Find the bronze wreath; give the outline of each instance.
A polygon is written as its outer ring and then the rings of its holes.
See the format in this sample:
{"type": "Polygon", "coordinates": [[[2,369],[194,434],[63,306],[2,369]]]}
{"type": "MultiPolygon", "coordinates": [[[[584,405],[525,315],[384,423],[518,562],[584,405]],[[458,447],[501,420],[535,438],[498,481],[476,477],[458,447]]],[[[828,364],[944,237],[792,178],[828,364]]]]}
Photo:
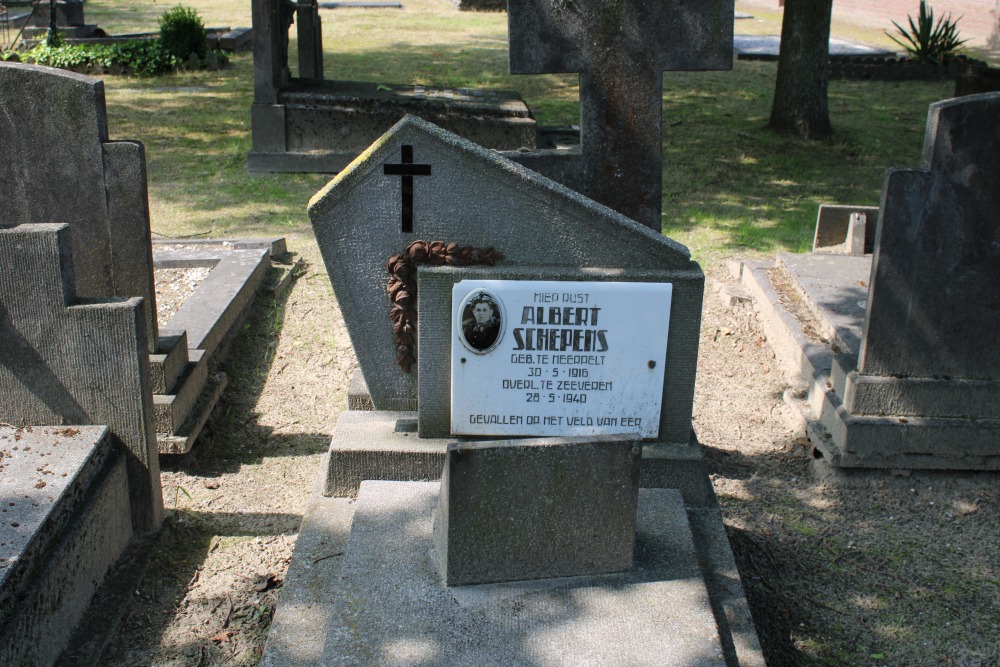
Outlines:
{"type": "Polygon", "coordinates": [[[393,326],[393,336],[397,351],[395,361],[406,373],[410,372],[416,359],[417,295],[416,267],[421,264],[458,266],[479,265],[493,265],[502,259],[502,254],[491,247],[482,249],[437,241],[430,242],[418,240],[410,243],[402,253],[390,257],[386,265],[389,277],[386,289],[390,302],[390,316],[393,326]]]}

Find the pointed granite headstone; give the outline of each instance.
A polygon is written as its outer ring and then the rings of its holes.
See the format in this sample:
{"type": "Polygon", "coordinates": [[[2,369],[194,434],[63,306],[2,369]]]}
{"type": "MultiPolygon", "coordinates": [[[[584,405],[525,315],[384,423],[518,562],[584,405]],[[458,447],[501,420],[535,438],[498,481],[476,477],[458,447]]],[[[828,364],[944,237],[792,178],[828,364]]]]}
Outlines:
{"type": "MultiPolygon", "coordinates": [[[[502,257],[491,274],[478,277],[511,279],[660,281],[673,284],[669,345],[665,362],[665,396],[659,436],[672,442],[688,443],[704,275],[685,247],[608,208],[503,157],[411,115],[403,119],[345,169],[310,201],[309,212],[319,245],[376,410],[417,410],[418,386],[421,399],[420,434],[435,436],[447,431],[449,403],[450,305],[438,317],[417,322],[418,362],[408,373],[395,361],[399,354],[389,313],[387,261],[415,240],[440,241],[478,249],[493,248],[502,257]]],[[[433,278],[438,287],[460,278],[454,273],[433,278]]],[[[437,290],[429,297],[445,296],[437,290]]]]}

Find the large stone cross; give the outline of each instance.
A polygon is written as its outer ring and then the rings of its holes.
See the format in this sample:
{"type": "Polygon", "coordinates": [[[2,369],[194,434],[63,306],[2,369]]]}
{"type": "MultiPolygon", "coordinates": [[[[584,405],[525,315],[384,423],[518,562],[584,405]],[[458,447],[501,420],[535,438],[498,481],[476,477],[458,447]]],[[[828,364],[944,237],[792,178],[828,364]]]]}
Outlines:
{"type": "Polygon", "coordinates": [[[510,72],[515,74],[580,73],[582,165],[573,185],[584,194],[656,230],[661,231],[662,129],[662,71],[729,70],[732,66],[734,0],[508,0],[510,72]]]}

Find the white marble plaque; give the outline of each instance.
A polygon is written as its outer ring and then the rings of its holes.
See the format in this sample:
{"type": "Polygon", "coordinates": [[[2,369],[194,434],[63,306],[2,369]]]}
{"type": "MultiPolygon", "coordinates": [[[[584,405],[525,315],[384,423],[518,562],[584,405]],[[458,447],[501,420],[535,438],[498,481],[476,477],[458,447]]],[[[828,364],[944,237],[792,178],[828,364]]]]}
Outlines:
{"type": "Polygon", "coordinates": [[[456,435],[546,436],[638,433],[646,439],[658,435],[669,324],[672,286],[665,283],[466,280],[454,285],[452,311],[451,430],[456,435]]]}

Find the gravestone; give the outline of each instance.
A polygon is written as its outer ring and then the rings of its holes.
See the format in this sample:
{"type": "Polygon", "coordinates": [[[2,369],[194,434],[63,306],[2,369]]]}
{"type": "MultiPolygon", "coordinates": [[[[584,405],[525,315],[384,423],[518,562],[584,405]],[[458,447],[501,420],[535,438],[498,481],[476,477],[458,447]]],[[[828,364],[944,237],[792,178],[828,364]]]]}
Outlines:
{"type": "Polygon", "coordinates": [[[572,664],[763,665],[715,500],[691,430],[691,408],[704,276],[682,245],[515,163],[419,119],[407,116],[313,198],[308,212],[376,409],[341,414],[334,434],[321,487],[329,497],[317,496],[307,514],[261,665],[393,664],[496,665],[572,664]],[[651,402],[635,399],[634,388],[641,386],[651,402]]]}
{"type": "Polygon", "coordinates": [[[733,0],[713,0],[704,2],[625,0],[613,3],[600,0],[553,1],[549,0],[509,0],[508,7],[510,70],[512,74],[578,73],[580,77],[580,109],[581,153],[579,163],[570,167],[550,153],[511,155],[512,159],[552,177],[587,196],[657,231],[661,230],[662,136],[662,71],[732,69],[734,6],[733,0]]]}
{"type": "Polygon", "coordinates": [[[134,529],[142,533],[156,529],[162,519],[159,468],[152,425],[152,394],[145,340],[144,304],[135,298],[107,303],[79,297],[73,282],[75,271],[74,256],[69,250],[73,230],[68,225],[26,225],[0,230],[0,255],[5,270],[0,271],[0,393],[0,420],[10,425],[104,424],[129,453],[128,464],[134,529]]]}
{"type": "Polygon", "coordinates": [[[0,179],[0,229],[35,223],[65,223],[70,225],[78,294],[82,297],[142,297],[146,302],[146,340],[150,353],[156,352],[158,336],[154,293],[144,149],[137,141],[109,141],[103,82],[98,79],[51,68],[0,62],[0,137],[0,169],[6,175],[0,179]]]}
{"type": "Polygon", "coordinates": [[[290,3],[286,0],[253,0],[254,80],[254,100],[251,111],[253,146],[248,156],[249,172],[337,172],[406,114],[417,114],[490,148],[513,150],[535,146],[535,122],[517,92],[461,89],[453,90],[421,86],[324,79],[320,6],[315,2],[290,3]],[[293,77],[290,69],[287,34],[293,17],[297,25],[298,73],[293,77]]]}
{"type": "MultiPolygon", "coordinates": [[[[771,323],[789,322],[768,339],[779,339],[787,329],[799,338],[792,345],[808,396],[802,405],[818,455],[841,467],[1000,470],[1000,290],[1000,164],[1000,94],[985,94],[934,103],[930,106],[921,169],[890,169],[884,184],[872,255],[851,257],[823,254],[779,256],[779,271],[811,310],[815,325],[830,343],[824,345],[802,335],[793,318],[771,318],[771,323]]],[[[744,273],[765,304],[777,301],[767,296],[761,268],[744,273]]]]}
{"type": "Polygon", "coordinates": [[[446,265],[413,267],[430,288],[418,291],[419,308],[439,308],[441,299],[451,303],[452,285],[462,279],[666,282],[673,284],[669,318],[670,342],[658,369],[664,373],[662,417],[656,437],[662,441],[687,445],[691,436],[691,417],[704,275],[684,247],[560,185],[416,117],[406,117],[311,200],[308,211],[375,409],[420,411],[420,436],[441,437],[450,433],[451,320],[447,319],[421,320],[419,367],[408,372],[396,362],[400,352],[388,311],[386,262],[418,238],[474,247],[488,240],[504,258],[494,266],[472,266],[459,271],[446,265]],[[423,165],[425,176],[398,176],[399,165],[408,165],[411,170],[423,165]]]}
{"type": "Polygon", "coordinates": [[[134,537],[157,531],[163,516],[143,301],[139,298],[101,300],[77,297],[69,225],[28,224],[0,230],[0,491],[4,514],[0,535],[0,664],[54,664],[98,586],[134,537]]]}
{"type": "Polygon", "coordinates": [[[818,211],[813,244],[813,252],[824,252],[855,255],[871,254],[874,247],[875,230],[880,208],[873,206],[841,205],[821,204],[818,211]]]}
{"type": "Polygon", "coordinates": [[[959,378],[1000,383],[1000,345],[983,345],[984,341],[996,342],[1000,326],[1000,215],[1000,96],[985,94],[930,105],[921,170],[891,170],[886,177],[876,242],[867,319],[858,362],[858,373],[890,377],[959,378]]]}
{"type": "Polygon", "coordinates": [[[223,283],[209,294],[196,294],[184,308],[185,314],[160,332],[154,289],[154,266],[149,219],[144,150],[142,144],[132,141],[109,141],[103,81],[58,69],[11,63],[0,63],[0,205],[0,230],[39,222],[68,224],[77,291],[81,298],[140,297],[144,300],[145,336],[150,359],[159,446],[164,453],[184,453],[192,446],[226,383],[223,372],[209,378],[208,366],[218,361],[216,349],[247,309],[266,271],[267,253],[228,252],[225,258],[200,264],[215,267],[205,285],[223,283]],[[191,324],[190,331],[175,328],[180,324],[191,324]]]}

